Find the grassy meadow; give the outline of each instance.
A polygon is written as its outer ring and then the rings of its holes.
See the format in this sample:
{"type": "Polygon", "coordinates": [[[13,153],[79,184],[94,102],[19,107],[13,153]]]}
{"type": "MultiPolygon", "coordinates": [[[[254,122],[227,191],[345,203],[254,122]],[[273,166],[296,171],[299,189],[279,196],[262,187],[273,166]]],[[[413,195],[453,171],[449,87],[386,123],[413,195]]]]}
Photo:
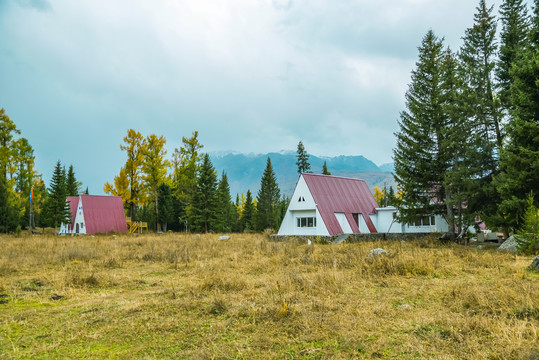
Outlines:
{"type": "Polygon", "coordinates": [[[308,245],[297,242],[272,242],[263,234],[231,234],[231,240],[217,241],[218,235],[167,234],[163,235],[113,235],[74,237],[38,236],[0,236],[0,359],[38,358],[148,358],[241,359],[266,358],[293,359],[539,359],[539,274],[526,269],[532,258],[454,244],[442,245],[433,240],[370,242],[335,245],[308,245]],[[392,255],[373,259],[367,257],[368,251],[379,246],[389,250],[392,255]]]}

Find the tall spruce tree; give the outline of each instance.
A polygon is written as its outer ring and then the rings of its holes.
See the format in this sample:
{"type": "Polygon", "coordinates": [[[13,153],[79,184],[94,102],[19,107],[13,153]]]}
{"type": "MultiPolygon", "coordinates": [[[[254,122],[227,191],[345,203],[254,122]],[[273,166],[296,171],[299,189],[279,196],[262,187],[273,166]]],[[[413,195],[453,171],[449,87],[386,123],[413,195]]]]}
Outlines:
{"type": "Polygon", "coordinates": [[[57,161],[50,184],[47,197],[44,204],[45,216],[47,220],[46,223],[50,226],[56,228],[62,224],[60,223],[68,223],[70,220],[70,213],[69,206],[66,200],[66,179],[65,168],[61,165],[60,161],[57,161]]]}
{"type": "MultiPolygon", "coordinates": [[[[539,194],[539,86],[537,80],[539,76],[539,1],[536,0],[532,20],[528,43],[520,57],[516,60],[511,69],[511,75],[513,79],[510,89],[512,107],[510,111],[510,120],[506,127],[508,139],[500,155],[500,174],[494,178],[496,187],[502,198],[499,209],[504,216],[507,225],[517,229],[522,226],[521,220],[527,205],[527,197],[529,193],[539,194]]],[[[539,196],[535,195],[535,206],[539,205],[539,196]]]]}
{"type": "Polygon", "coordinates": [[[217,181],[216,172],[209,158],[209,154],[204,154],[202,160],[197,181],[197,187],[193,199],[192,204],[189,209],[189,222],[192,230],[199,231],[208,232],[213,229],[216,217],[217,191],[217,181]]]}
{"type": "Polygon", "coordinates": [[[66,182],[66,192],[67,196],[78,196],[79,194],[79,190],[81,183],[76,180],[75,173],[73,167],[73,165],[70,165],[67,173],[66,182]]]}
{"type": "Polygon", "coordinates": [[[215,222],[215,226],[214,230],[218,232],[232,232],[235,222],[235,207],[231,200],[230,193],[230,189],[227,174],[223,172],[217,188],[216,218],[215,222]]]}
{"type": "Polygon", "coordinates": [[[492,77],[496,63],[497,46],[496,39],[496,19],[492,14],[493,6],[487,7],[485,0],[481,0],[474,16],[474,26],[465,30],[464,42],[460,52],[460,60],[464,71],[466,90],[466,99],[469,106],[470,116],[477,132],[485,139],[484,152],[488,156],[485,160],[490,169],[496,169],[495,158],[497,151],[502,145],[502,134],[500,126],[500,105],[495,92],[496,87],[492,77]]]}
{"type": "Polygon", "coordinates": [[[502,29],[500,35],[500,42],[499,57],[496,66],[495,72],[498,83],[499,93],[500,100],[503,108],[507,111],[511,108],[510,87],[513,80],[511,73],[511,68],[517,59],[521,56],[526,43],[529,24],[527,11],[527,7],[524,0],[504,0],[500,7],[500,21],[502,25],[502,29]]]}
{"type": "Polygon", "coordinates": [[[458,61],[452,51],[446,50],[442,67],[444,82],[444,95],[443,110],[448,119],[444,129],[443,148],[447,162],[445,171],[443,175],[443,182],[444,198],[441,198],[445,204],[445,217],[450,229],[455,226],[464,231],[474,222],[475,214],[468,211],[467,205],[476,193],[473,189],[475,174],[474,169],[479,166],[473,162],[477,160],[476,152],[480,151],[475,146],[476,142],[474,137],[471,133],[471,124],[468,119],[462,90],[464,86],[458,61]]]}
{"type": "Polygon", "coordinates": [[[177,224],[180,228],[186,225],[189,217],[189,212],[193,202],[194,196],[197,190],[197,180],[202,158],[199,151],[204,147],[198,140],[198,131],[193,131],[191,138],[182,137],[182,147],[176,148],[173,154],[173,196],[174,198],[173,205],[175,209],[175,216],[178,221],[177,224]]]}
{"type": "Polygon", "coordinates": [[[487,7],[485,0],[480,0],[474,16],[474,25],[466,30],[463,45],[460,52],[461,75],[464,81],[464,88],[463,92],[470,129],[470,135],[473,139],[473,147],[476,149],[468,154],[474,157],[473,162],[474,180],[472,184],[477,193],[467,204],[467,212],[479,214],[483,219],[491,224],[503,224],[503,220],[498,211],[497,204],[501,201],[493,182],[493,178],[498,171],[498,158],[503,142],[503,135],[501,127],[502,114],[500,101],[495,92],[496,85],[493,79],[493,72],[496,65],[495,58],[497,53],[496,34],[496,20],[492,13],[493,7],[487,7]]]}
{"type": "Polygon", "coordinates": [[[327,167],[326,162],[325,160],[322,168],[322,174],[325,175],[330,175],[332,174],[328,171],[327,167]]]}
{"type": "Polygon", "coordinates": [[[297,149],[297,160],[296,164],[298,168],[298,173],[300,174],[306,172],[310,172],[310,168],[309,157],[308,153],[307,153],[303,144],[301,140],[298,144],[297,149]]]}
{"type": "Polygon", "coordinates": [[[248,190],[245,197],[245,202],[241,218],[240,219],[240,231],[245,231],[246,232],[250,231],[255,230],[255,225],[254,221],[255,209],[256,211],[253,201],[252,194],[250,190],[248,190]]]}
{"type": "Polygon", "coordinates": [[[276,176],[273,170],[270,158],[268,157],[266,166],[261,181],[261,185],[257,195],[257,213],[256,218],[257,230],[262,231],[269,228],[274,229],[278,228],[279,212],[280,191],[277,183],[276,176]]]}
{"type": "Polygon", "coordinates": [[[436,37],[432,30],[425,35],[419,48],[419,59],[416,64],[417,68],[412,73],[412,81],[406,94],[406,110],[401,113],[399,124],[401,130],[396,134],[397,144],[394,150],[395,172],[395,179],[400,185],[404,195],[398,205],[401,222],[412,222],[424,215],[436,213],[440,214],[445,212],[442,204],[445,197],[445,190],[443,186],[444,174],[448,166],[447,153],[445,149],[444,137],[448,119],[444,106],[445,100],[443,72],[444,53],[442,41],[436,37]]]}
{"type": "Polygon", "coordinates": [[[170,187],[167,183],[162,183],[159,187],[159,199],[158,204],[159,208],[157,221],[161,224],[162,232],[167,232],[168,224],[173,221],[174,213],[172,198],[172,192],[170,187]]]}

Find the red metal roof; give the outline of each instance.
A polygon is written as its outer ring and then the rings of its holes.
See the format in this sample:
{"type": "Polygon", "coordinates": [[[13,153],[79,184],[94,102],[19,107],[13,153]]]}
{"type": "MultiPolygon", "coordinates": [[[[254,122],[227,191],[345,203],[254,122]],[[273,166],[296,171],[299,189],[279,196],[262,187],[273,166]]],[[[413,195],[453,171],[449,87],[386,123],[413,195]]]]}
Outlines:
{"type": "MultiPolygon", "coordinates": [[[[121,197],[116,196],[80,195],[84,218],[85,225],[87,234],[115,232],[127,232],[127,225],[121,197]]],[[[77,206],[75,206],[75,211],[77,210],[77,206]]],[[[73,216],[73,223],[74,221],[74,214],[73,216]]],[[[72,205],[69,206],[73,209],[72,205]]]]}
{"type": "Polygon", "coordinates": [[[366,183],[364,180],[316,174],[304,173],[302,175],[313,197],[319,212],[325,224],[330,235],[335,235],[343,233],[343,232],[334,213],[344,213],[354,233],[360,233],[359,228],[352,216],[354,213],[362,215],[368,228],[371,233],[376,233],[377,231],[368,214],[376,213],[377,204],[366,183]]]}
{"type": "Polygon", "coordinates": [[[71,223],[69,226],[69,228],[73,228],[73,224],[75,223],[76,214],[78,206],[79,199],[78,195],[77,197],[73,196],[68,196],[66,200],[67,200],[70,209],[71,217],[71,223]]]}

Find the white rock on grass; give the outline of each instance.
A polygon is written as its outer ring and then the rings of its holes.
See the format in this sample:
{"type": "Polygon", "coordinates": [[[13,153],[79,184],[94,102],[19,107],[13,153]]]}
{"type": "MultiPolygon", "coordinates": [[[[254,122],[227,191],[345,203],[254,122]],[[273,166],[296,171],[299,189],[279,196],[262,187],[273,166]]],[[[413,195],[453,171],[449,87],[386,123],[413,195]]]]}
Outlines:
{"type": "Polygon", "coordinates": [[[500,251],[507,251],[512,253],[516,253],[517,251],[517,245],[518,245],[514,237],[515,236],[511,236],[505,240],[498,248],[497,250],[500,251]]]}
{"type": "Polygon", "coordinates": [[[229,240],[230,238],[230,236],[221,236],[218,238],[218,242],[219,241],[229,240]]]}
{"type": "Polygon", "coordinates": [[[390,253],[390,252],[384,249],[380,248],[375,248],[377,249],[373,249],[369,252],[368,256],[371,257],[383,255],[389,255],[390,253]]]}

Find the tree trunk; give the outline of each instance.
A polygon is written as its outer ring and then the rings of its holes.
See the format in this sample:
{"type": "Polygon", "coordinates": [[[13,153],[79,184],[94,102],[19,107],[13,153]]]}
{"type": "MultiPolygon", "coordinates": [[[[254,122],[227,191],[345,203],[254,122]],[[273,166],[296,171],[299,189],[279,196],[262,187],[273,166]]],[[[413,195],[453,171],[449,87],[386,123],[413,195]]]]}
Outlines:
{"type": "Polygon", "coordinates": [[[445,201],[446,207],[446,220],[448,224],[448,235],[451,242],[455,242],[455,226],[454,217],[453,206],[451,203],[451,194],[446,188],[446,197],[445,201]]]}

